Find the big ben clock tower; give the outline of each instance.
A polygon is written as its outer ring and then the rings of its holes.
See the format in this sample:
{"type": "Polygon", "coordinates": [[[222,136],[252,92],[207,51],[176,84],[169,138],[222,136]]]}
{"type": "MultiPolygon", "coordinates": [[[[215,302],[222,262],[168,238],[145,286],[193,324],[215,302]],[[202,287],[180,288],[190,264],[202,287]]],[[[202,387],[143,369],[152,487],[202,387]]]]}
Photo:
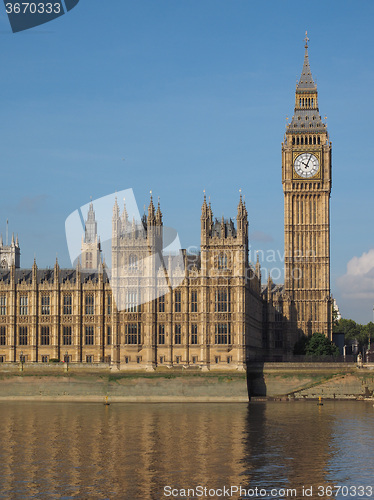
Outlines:
{"type": "Polygon", "coordinates": [[[332,310],[330,288],[330,204],[331,180],[331,149],[326,124],[322,122],[319,112],[317,87],[313,79],[309,63],[308,50],[308,38],[306,34],[304,63],[301,76],[296,88],[294,115],[286,130],[285,139],[282,145],[282,180],[284,193],[285,265],[284,313],[288,324],[288,343],[291,347],[301,334],[309,335],[317,332],[322,333],[331,339],[332,310]]]}

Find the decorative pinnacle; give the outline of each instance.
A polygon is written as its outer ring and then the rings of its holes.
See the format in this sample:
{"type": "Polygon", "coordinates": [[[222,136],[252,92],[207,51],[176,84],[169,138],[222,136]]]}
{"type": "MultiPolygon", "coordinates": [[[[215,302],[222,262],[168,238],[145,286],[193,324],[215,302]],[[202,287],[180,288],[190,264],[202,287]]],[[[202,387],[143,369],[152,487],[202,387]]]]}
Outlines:
{"type": "Polygon", "coordinates": [[[307,50],[308,46],[309,38],[308,39],[307,30],[305,33],[305,40],[304,38],[305,43],[305,47],[307,50]]]}

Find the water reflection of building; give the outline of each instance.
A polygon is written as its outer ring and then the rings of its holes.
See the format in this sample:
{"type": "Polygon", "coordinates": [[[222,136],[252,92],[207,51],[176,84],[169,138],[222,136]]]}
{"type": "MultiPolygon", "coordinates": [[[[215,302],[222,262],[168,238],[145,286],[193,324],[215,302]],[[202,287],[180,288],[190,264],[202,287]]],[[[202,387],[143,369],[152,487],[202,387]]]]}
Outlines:
{"type": "Polygon", "coordinates": [[[244,465],[240,463],[244,453],[242,434],[245,423],[245,405],[160,405],[113,405],[109,406],[86,404],[10,403],[1,407],[0,434],[2,470],[0,481],[1,492],[8,498],[81,498],[93,500],[105,498],[131,500],[143,498],[156,499],[163,498],[163,489],[167,484],[177,488],[192,488],[200,485],[215,488],[240,483],[244,465]]]}
{"type": "Polygon", "coordinates": [[[248,406],[245,436],[245,453],[244,462],[248,465],[244,475],[246,488],[256,486],[267,489],[271,488],[280,489],[296,489],[298,495],[292,498],[303,498],[301,492],[303,487],[313,488],[313,499],[317,498],[318,487],[329,485],[329,463],[335,452],[331,445],[333,424],[335,417],[335,409],[326,405],[319,408],[315,402],[296,403],[286,402],[268,402],[266,403],[255,403],[248,406]]]}
{"type": "Polygon", "coordinates": [[[330,484],[338,477],[345,484],[354,484],[358,476],[369,485],[373,472],[364,466],[372,462],[372,449],[366,445],[373,442],[371,405],[341,402],[327,402],[320,408],[313,402],[282,403],[276,402],[241,404],[113,404],[108,407],[98,404],[9,402],[1,405],[0,424],[0,458],[2,465],[0,487],[3,498],[68,498],[126,500],[145,498],[156,500],[164,497],[163,488],[167,485],[177,488],[193,488],[199,485],[217,489],[226,486],[241,486],[246,490],[257,487],[268,490],[285,488],[298,490],[297,500],[303,487],[313,487],[313,499],[323,497],[317,495],[318,487],[330,484]],[[342,428],[346,435],[353,432],[352,441],[343,443],[341,437],[342,428]]]}

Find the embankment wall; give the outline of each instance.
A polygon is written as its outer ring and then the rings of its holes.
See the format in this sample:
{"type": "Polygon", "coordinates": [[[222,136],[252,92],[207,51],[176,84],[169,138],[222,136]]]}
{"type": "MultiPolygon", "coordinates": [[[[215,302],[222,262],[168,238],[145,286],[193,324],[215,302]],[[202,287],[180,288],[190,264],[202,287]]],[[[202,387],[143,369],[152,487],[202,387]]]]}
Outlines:
{"type": "Polygon", "coordinates": [[[372,398],[374,394],[374,366],[369,366],[359,369],[354,364],[322,363],[267,363],[250,365],[247,372],[211,371],[207,372],[183,370],[157,370],[153,372],[112,371],[105,365],[87,368],[87,367],[70,366],[68,372],[62,364],[54,366],[24,365],[23,372],[18,364],[0,367],[0,400],[34,400],[105,401],[106,397],[113,402],[248,402],[249,397],[254,400],[263,398],[278,399],[315,399],[319,398],[340,399],[353,399],[372,398]]]}

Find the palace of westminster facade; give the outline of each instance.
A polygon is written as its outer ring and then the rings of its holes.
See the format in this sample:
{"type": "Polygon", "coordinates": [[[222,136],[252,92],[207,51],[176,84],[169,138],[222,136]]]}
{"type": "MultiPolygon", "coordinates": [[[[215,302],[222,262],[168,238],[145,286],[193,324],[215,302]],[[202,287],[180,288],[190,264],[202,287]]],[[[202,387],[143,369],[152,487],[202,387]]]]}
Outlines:
{"type": "Polygon", "coordinates": [[[287,127],[282,148],[282,180],[285,204],[285,285],[275,285],[269,277],[266,285],[261,285],[261,271],[259,261],[253,266],[248,260],[248,214],[241,196],[238,204],[236,221],[214,219],[211,204],[204,198],[201,213],[201,246],[199,255],[189,255],[183,250],[178,259],[163,258],[163,217],[159,203],[156,209],[151,198],[147,213],[138,224],[129,220],[125,206],[121,214],[116,200],[112,217],[111,270],[102,261],[94,211],[91,203],[86,222],[81,257],[74,269],[60,269],[57,260],[53,269],[38,269],[35,260],[32,269],[20,269],[20,249],[18,238],[9,245],[0,240],[0,362],[45,362],[56,359],[77,363],[108,363],[122,369],[153,369],[159,366],[194,366],[203,369],[245,369],[247,361],[265,359],[287,359],[300,335],[321,332],[331,339],[332,303],[330,288],[330,240],[331,145],[326,128],[319,115],[317,87],[313,80],[309,64],[307,37],[301,78],[296,88],[294,116],[287,127]]]}

